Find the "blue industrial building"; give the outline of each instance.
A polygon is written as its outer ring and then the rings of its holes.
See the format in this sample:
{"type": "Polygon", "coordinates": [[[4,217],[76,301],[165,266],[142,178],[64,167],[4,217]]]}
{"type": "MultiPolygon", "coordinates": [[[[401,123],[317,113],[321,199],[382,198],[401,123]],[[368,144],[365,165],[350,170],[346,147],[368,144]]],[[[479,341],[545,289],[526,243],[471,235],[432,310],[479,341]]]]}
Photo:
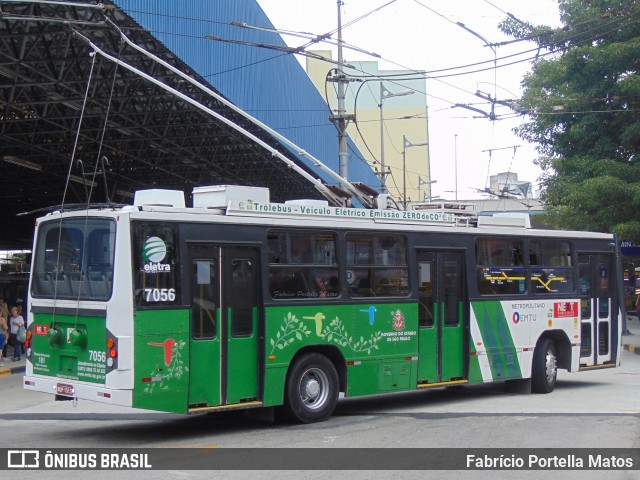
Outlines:
{"type": "MultiPolygon", "coordinates": [[[[328,119],[330,112],[325,101],[317,91],[294,55],[258,47],[207,39],[206,37],[218,37],[229,40],[287,46],[278,34],[235,26],[231,23],[244,23],[248,25],[274,29],[273,25],[255,0],[153,0],[118,0],[117,4],[138,23],[236,105],[288,138],[337,172],[338,168],[337,130],[328,119]]],[[[380,182],[359,152],[350,144],[349,179],[374,186],[380,182]]],[[[328,183],[335,183],[333,179],[325,178],[328,183]]]]}
{"type": "MultiPolygon", "coordinates": [[[[30,243],[34,214],[16,218],[16,214],[62,203],[130,202],[134,191],[144,188],[177,188],[189,195],[195,186],[218,184],[245,184],[270,188],[274,202],[294,198],[323,198],[313,185],[263,147],[200,109],[126,68],[131,65],[244,128],[317,179],[335,187],[339,182],[273,135],[122,41],[121,32],[132,42],[203,83],[337,172],[339,163],[337,129],[329,119],[330,110],[292,53],[246,45],[252,43],[286,46],[278,34],[231,25],[235,23],[272,28],[271,23],[255,0],[135,0],[68,2],[45,1],[3,3],[0,21],[0,103],[3,107],[0,125],[0,160],[5,178],[16,179],[2,202],[8,206],[1,215],[5,231],[17,232],[9,240],[15,246],[30,243]]],[[[377,188],[379,180],[353,144],[349,142],[349,180],[377,188]]]]}

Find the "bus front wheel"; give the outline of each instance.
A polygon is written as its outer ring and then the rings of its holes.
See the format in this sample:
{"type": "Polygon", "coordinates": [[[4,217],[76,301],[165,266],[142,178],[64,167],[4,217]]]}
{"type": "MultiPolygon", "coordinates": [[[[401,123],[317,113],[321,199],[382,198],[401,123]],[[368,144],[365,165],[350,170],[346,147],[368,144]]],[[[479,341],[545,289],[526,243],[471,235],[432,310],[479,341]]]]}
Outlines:
{"type": "Polygon", "coordinates": [[[326,356],[316,353],[311,353],[304,355],[295,361],[287,378],[285,394],[285,412],[288,418],[294,421],[305,423],[319,422],[328,418],[333,412],[337,403],[339,386],[338,374],[332,362],[326,356]]]}
{"type": "Polygon", "coordinates": [[[553,391],[556,382],[557,374],[557,357],[554,342],[549,338],[544,338],[536,348],[534,352],[532,378],[532,391],[535,393],[549,393],[553,391]]]}

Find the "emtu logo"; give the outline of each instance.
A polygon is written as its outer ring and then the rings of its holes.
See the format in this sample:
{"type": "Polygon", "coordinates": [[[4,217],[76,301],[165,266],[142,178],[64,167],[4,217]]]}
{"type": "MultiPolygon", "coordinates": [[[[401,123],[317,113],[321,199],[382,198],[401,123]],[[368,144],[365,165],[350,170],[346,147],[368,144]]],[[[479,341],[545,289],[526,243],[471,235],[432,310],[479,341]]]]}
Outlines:
{"type": "Polygon", "coordinates": [[[142,252],[143,259],[147,262],[160,263],[166,256],[167,250],[166,245],[163,240],[158,237],[149,237],[146,241],[143,247],[142,252]]]}
{"type": "Polygon", "coordinates": [[[518,324],[520,321],[520,316],[519,312],[514,312],[512,316],[512,320],[514,324],[518,324]]]}

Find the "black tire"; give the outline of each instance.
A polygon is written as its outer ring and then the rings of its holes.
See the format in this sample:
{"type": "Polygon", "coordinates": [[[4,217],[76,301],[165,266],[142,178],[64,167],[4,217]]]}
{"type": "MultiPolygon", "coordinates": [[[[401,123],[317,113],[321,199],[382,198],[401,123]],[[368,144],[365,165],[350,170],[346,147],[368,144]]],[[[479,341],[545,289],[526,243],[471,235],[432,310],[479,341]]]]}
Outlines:
{"type": "Polygon", "coordinates": [[[298,358],[292,366],[286,380],[284,412],[289,420],[301,423],[310,423],[323,421],[331,415],[336,407],[339,390],[339,379],[335,367],[327,357],[317,353],[309,353],[298,358]]]}
{"type": "Polygon", "coordinates": [[[549,393],[553,391],[556,382],[557,374],[557,359],[555,345],[553,341],[549,338],[544,338],[535,349],[532,368],[532,381],[531,385],[533,393],[549,393]]]}

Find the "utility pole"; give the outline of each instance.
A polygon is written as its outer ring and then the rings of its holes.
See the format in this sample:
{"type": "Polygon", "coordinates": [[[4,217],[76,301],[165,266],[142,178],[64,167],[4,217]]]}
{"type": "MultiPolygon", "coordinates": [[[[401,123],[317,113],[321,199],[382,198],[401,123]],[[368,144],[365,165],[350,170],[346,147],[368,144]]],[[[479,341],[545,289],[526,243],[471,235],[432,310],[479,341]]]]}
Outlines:
{"type": "Polygon", "coordinates": [[[347,128],[347,123],[350,116],[346,115],[345,106],[345,85],[349,82],[341,68],[343,64],[343,53],[341,19],[341,7],[344,3],[343,0],[337,0],[338,16],[338,68],[335,69],[336,75],[335,81],[337,82],[337,101],[338,107],[337,114],[332,116],[332,118],[338,130],[338,139],[339,173],[343,178],[348,179],[348,171],[347,128]]]}

